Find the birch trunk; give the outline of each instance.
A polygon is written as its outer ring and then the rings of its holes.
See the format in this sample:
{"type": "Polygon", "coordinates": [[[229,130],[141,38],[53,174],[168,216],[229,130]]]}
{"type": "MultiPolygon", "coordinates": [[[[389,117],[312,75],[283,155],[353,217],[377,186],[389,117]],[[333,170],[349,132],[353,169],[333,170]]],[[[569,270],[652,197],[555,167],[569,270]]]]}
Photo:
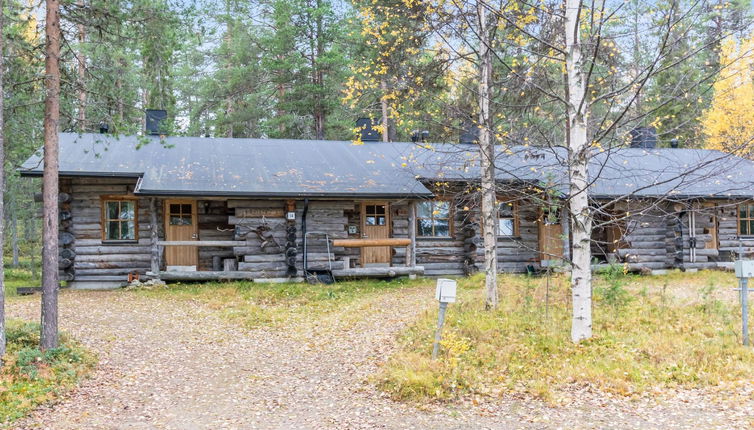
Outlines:
{"type": "Polygon", "coordinates": [[[573,311],[571,336],[573,343],[592,337],[592,318],[591,251],[590,247],[591,231],[591,215],[589,206],[587,185],[588,181],[589,146],[587,134],[588,104],[586,98],[586,84],[579,36],[581,0],[566,0],[565,20],[567,89],[568,135],[569,206],[571,217],[571,232],[573,240],[571,285],[572,291],[573,311]]]}
{"type": "MultiPolygon", "coordinates": [[[[4,120],[3,116],[4,110],[3,96],[4,92],[4,39],[3,35],[4,25],[4,16],[3,11],[4,5],[4,1],[0,0],[0,220],[4,220],[5,175],[4,166],[5,161],[4,138],[4,120]]],[[[5,318],[5,286],[3,256],[4,258],[4,222],[0,222],[0,366],[2,363],[2,358],[6,351],[5,318]]]]}
{"type": "Polygon", "coordinates": [[[494,144],[491,133],[490,110],[490,96],[491,54],[487,21],[487,13],[484,2],[478,2],[477,7],[480,37],[480,73],[478,101],[479,105],[479,137],[481,172],[481,206],[485,272],[485,307],[492,310],[498,306],[497,275],[496,204],[494,153],[494,144]]]}
{"type": "Polygon", "coordinates": [[[45,31],[46,35],[45,82],[44,153],[43,188],[43,233],[42,266],[41,349],[47,350],[58,346],[58,289],[59,285],[58,264],[58,194],[59,190],[58,169],[58,132],[59,118],[60,72],[59,65],[61,34],[59,8],[59,0],[46,0],[46,18],[45,31]]]}

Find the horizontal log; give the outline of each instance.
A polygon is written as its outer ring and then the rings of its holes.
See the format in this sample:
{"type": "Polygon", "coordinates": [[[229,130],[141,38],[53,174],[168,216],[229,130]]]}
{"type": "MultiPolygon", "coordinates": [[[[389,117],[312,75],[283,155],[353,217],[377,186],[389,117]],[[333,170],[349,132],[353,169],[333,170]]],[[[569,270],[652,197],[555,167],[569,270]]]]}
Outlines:
{"type": "Polygon", "coordinates": [[[233,208],[284,208],[285,202],[281,200],[240,200],[232,199],[227,201],[227,207],[232,209],[233,208]]]}
{"type": "Polygon", "coordinates": [[[336,277],[351,277],[386,276],[391,277],[398,276],[402,276],[414,274],[420,275],[424,274],[425,268],[422,266],[416,266],[414,267],[378,267],[356,268],[351,268],[333,271],[333,275],[336,277]]]}
{"type": "MultiPolygon", "coordinates": [[[[66,203],[71,201],[71,195],[68,193],[64,193],[62,192],[58,194],[58,202],[61,203],[66,203]]],[[[41,202],[43,201],[43,197],[41,192],[36,192],[38,193],[34,193],[34,202],[41,202]]]]}
{"type": "Polygon", "coordinates": [[[388,238],[386,239],[343,239],[333,240],[333,246],[338,247],[361,247],[384,246],[407,246],[411,244],[411,240],[402,238],[388,238]]]}
{"type": "Polygon", "coordinates": [[[76,278],[84,276],[94,276],[98,275],[107,276],[122,276],[125,280],[129,274],[135,272],[140,274],[145,272],[149,267],[142,267],[140,268],[122,268],[100,269],[90,269],[78,270],[77,268],[76,274],[76,278]]]}
{"type": "Polygon", "coordinates": [[[146,268],[150,267],[150,261],[143,260],[141,261],[115,261],[93,262],[74,261],[74,266],[77,271],[81,269],[87,270],[96,269],[108,269],[121,268],[134,270],[146,268]]]}
{"type": "Polygon", "coordinates": [[[123,262],[150,261],[151,257],[149,254],[114,254],[110,255],[78,255],[75,260],[76,264],[80,262],[101,262],[105,263],[112,262],[123,262]]]}
{"type": "Polygon", "coordinates": [[[158,241],[157,244],[163,246],[186,246],[209,247],[233,247],[242,246],[246,245],[246,241],[206,241],[198,240],[196,241],[158,241]]]}
{"type": "MultiPolygon", "coordinates": [[[[114,245],[110,246],[106,245],[96,246],[76,246],[75,250],[78,255],[100,255],[123,254],[150,254],[150,246],[134,244],[132,245],[114,245]]],[[[63,255],[61,250],[61,256],[63,255]]]]}
{"type": "Polygon", "coordinates": [[[125,285],[127,282],[127,276],[123,275],[116,276],[102,275],[89,275],[87,276],[76,276],[74,281],[81,282],[123,282],[125,285]]]}
{"type": "MultiPolygon", "coordinates": [[[[160,271],[158,277],[163,280],[178,281],[232,280],[250,280],[260,278],[261,272],[229,271],[197,271],[193,272],[185,271],[160,271]]],[[[273,273],[278,276],[281,272],[277,271],[273,273]]]]}
{"type": "Polygon", "coordinates": [[[665,248],[659,249],[655,249],[649,248],[643,249],[625,248],[623,249],[618,249],[617,254],[622,257],[624,257],[627,255],[665,255],[667,252],[665,248]]]}

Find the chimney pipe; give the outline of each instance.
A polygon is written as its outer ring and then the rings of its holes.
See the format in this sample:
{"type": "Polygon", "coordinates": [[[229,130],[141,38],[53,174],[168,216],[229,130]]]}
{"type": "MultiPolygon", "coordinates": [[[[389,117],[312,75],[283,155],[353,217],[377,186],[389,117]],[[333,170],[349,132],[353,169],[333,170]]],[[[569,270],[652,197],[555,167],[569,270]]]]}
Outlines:
{"type": "Polygon", "coordinates": [[[356,125],[359,130],[360,136],[362,142],[377,142],[381,141],[381,133],[374,129],[373,124],[377,123],[370,118],[357,118],[356,125]]]}
{"type": "Polygon", "coordinates": [[[146,134],[151,135],[165,135],[167,131],[166,129],[167,125],[167,119],[168,115],[166,110],[147,109],[145,112],[146,118],[145,126],[145,130],[146,134]]]}

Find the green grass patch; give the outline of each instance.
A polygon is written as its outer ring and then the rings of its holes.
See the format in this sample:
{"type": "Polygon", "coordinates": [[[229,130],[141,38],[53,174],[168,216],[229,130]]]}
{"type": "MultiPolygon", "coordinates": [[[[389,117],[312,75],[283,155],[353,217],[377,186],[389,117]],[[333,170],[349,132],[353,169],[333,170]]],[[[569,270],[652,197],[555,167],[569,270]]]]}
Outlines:
{"type": "Polygon", "coordinates": [[[18,287],[32,286],[36,286],[40,285],[40,280],[33,278],[31,270],[23,267],[16,268],[6,267],[5,270],[5,291],[7,296],[13,296],[18,295],[16,291],[18,287]]]}
{"type": "Polygon", "coordinates": [[[96,359],[79,345],[63,334],[59,347],[42,352],[38,349],[40,328],[38,324],[21,322],[17,320],[10,320],[7,325],[7,352],[4,358],[4,365],[0,372],[0,423],[8,423],[22,417],[38,405],[52,400],[75,385],[79,379],[93,368],[96,359]]]}
{"type": "Polygon", "coordinates": [[[619,270],[597,276],[594,285],[594,338],[579,344],[570,342],[570,291],[568,278],[561,276],[552,277],[547,293],[547,279],[503,274],[500,279],[501,305],[496,311],[485,311],[481,276],[459,282],[459,302],[449,306],[440,358],[433,362],[430,357],[437,314],[433,309],[401,335],[399,352],[391,358],[377,379],[382,389],[400,400],[448,400],[471,394],[492,395],[507,393],[531,395],[555,402],[567,395],[566,387],[587,385],[612,393],[629,396],[672,387],[729,387],[750,379],[754,371],[754,352],[741,346],[740,327],[740,309],[733,288],[737,282],[732,274],[723,272],[675,273],[665,276],[639,276],[623,274],[619,270]]]}
{"type": "Polygon", "coordinates": [[[135,290],[139,294],[181,300],[197,300],[220,312],[226,317],[234,320],[249,328],[261,326],[275,326],[296,318],[315,317],[337,310],[359,299],[387,292],[426,284],[426,281],[401,279],[393,280],[365,280],[338,282],[332,285],[299,283],[214,282],[210,283],[183,283],[169,284],[164,287],[157,287],[135,290]]]}

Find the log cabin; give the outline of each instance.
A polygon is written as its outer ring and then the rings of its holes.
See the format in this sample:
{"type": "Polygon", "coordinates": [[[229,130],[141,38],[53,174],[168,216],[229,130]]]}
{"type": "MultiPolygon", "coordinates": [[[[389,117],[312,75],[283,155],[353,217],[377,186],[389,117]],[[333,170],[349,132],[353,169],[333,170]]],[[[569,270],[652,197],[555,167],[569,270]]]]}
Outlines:
{"type": "MultiPolygon", "coordinates": [[[[131,279],[196,280],[241,279],[259,281],[291,281],[324,274],[331,277],[458,276],[474,273],[483,263],[478,202],[479,155],[475,145],[410,143],[214,138],[60,133],[60,275],[72,288],[121,287],[131,279]]],[[[635,271],[729,267],[735,253],[754,251],[754,187],[751,182],[752,162],[715,151],[672,148],[624,148],[595,155],[590,166],[591,196],[594,206],[594,265],[621,264],[635,271]]],[[[568,192],[564,149],[500,148],[496,160],[499,197],[497,236],[499,272],[535,271],[566,265],[571,249],[568,217],[563,202],[568,192]]],[[[32,156],[21,168],[22,176],[42,176],[41,155],[32,156]]]]}

